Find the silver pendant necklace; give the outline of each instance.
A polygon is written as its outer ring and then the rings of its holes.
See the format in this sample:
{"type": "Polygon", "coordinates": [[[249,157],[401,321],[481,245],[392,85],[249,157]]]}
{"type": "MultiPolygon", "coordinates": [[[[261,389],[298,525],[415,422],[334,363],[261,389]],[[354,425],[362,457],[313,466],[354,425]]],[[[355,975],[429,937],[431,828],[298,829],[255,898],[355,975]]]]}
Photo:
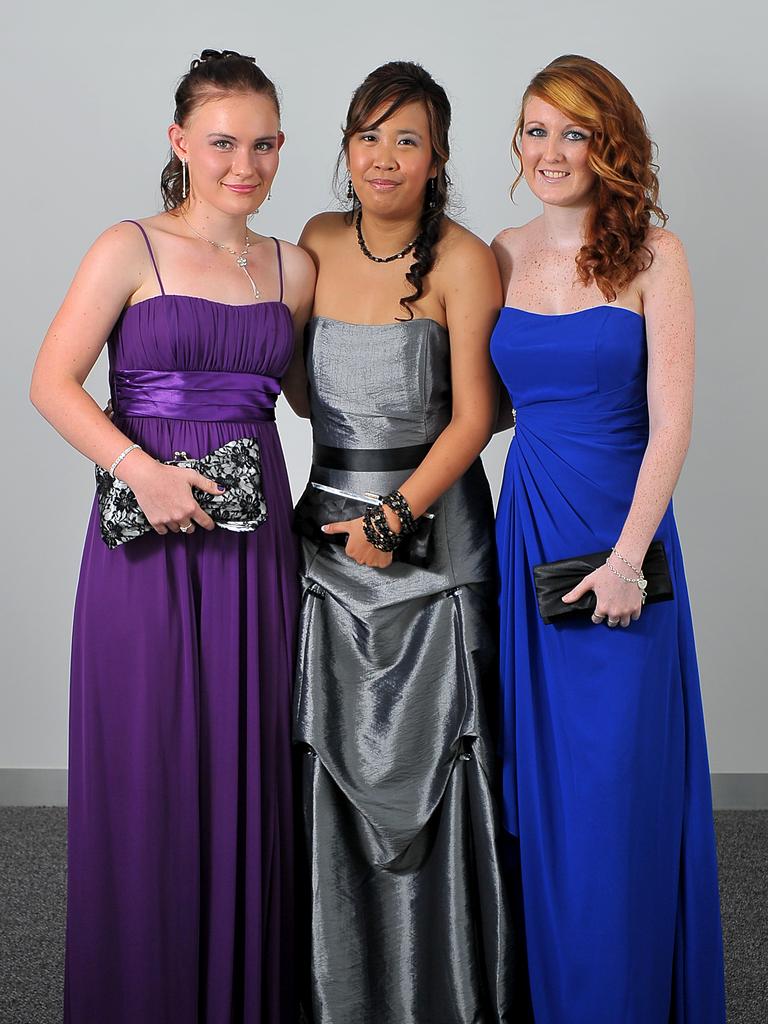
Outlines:
{"type": "Polygon", "coordinates": [[[251,285],[253,292],[254,300],[261,300],[261,294],[255,282],[251,276],[248,269],[248,256],[251,243],[248,238],[246,229],[245,245],[242,251],[238,252],[223,244],[217,242],[208,238],[197,230],[182,213],[182,218],[195,235],[218,249],[229,253],[235,257],[235,263],[243,270],[251,285]]]}

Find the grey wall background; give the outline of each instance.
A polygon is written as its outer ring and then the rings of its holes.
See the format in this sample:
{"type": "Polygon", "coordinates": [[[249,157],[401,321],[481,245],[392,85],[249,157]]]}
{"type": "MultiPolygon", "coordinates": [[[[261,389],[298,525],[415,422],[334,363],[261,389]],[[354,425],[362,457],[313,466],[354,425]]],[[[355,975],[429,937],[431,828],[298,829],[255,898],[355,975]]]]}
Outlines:
{"type": "MultiPolygon", "coordinates": [[[[329,185],[342,119],[352,90],[367,72],[388,58],[418,59],[445,85],[454,104],[453,172],[463,222],[488,241],[503,225],[523,223],[538,211],[522,186],[515,207],[508,201],[510,136],[521,92],[532,74],[560,52],[581,52],[602,61],[626,82],[644,111],[659,146],[663,205],[687,247],[697,293],[699,358],[695,439],[675,498],[696,622],[712,770],[719,773],[768,773],[766,657],[766,509],[764,399],[768,369],[765,323],[767,134],[764,65],[765,16],[743,0],[733,0],[726,9],[693,0],[625,4],[552,0],[546,4],[432,2],[368,5],[329,0],[321,4],[168,4],[136,0],[129,6],[90,2],[29,3],[16,9],[6,32],[0,71],[3,98],[2,223],[3,603],[3,671],[0,680],[0,769],[62,769],[66,763],[67,686],[70,620],[86,518],[93,490],[92,469],[39,419],[27,400],[28,378],[37,348],[84,251],[96,235],[114,220],[150,214],[159,207],[158,176],[166,157],[165,130],[171,119],[173,88],[192,56],[206,46],[235,48],[256,56],[282,89],[287,141],[273,195],[255,227],[294,241],[307,217],[332,205],[329,185]]],[[[283,407],[279,422],[295,492],[302,487],[308,466],[309,431],[283,407]]],[[[500,437],[486,450],[486,466],[497,490],[508,438],[500,437]]],[[[99,399],[107,394],[103,361],[87,384],[99,399]]]]}

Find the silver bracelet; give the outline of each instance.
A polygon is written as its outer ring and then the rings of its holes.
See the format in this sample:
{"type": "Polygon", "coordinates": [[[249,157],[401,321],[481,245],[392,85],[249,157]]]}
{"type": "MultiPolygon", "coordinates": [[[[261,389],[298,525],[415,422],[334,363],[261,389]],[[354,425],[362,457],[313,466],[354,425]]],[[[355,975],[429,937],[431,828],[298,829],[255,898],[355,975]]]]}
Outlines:
{"type": "Polygon", "coordinates": [[[115,478],[115,469],[133,450],[140,449],[140,444],[133,443],[121,452],[109,468],[109,472],[112,477],[115,478]]]}
{"type": "Polygon", "coordinates": [[[633,571],[638,577],[642,578],[643,576],[642,568],[637,568],[630,562],[614,547],[612,547],[611,552],[633,571]]]}
{"type": "MultiPolygon", "coordinates": [[[[624,575],[611,565],[609,555],[605,563],[612,573],[625,582],[636,585],[640,589],[642,597],[643,604],[645,603],[646,597],[647,580],[641,570],[637,570],[629,563],[627,563],[634,571],[639,572],[637,578],[630,578],[624,575]]],[[[623,557],[621,561],[626,561],[623,557]]]]}

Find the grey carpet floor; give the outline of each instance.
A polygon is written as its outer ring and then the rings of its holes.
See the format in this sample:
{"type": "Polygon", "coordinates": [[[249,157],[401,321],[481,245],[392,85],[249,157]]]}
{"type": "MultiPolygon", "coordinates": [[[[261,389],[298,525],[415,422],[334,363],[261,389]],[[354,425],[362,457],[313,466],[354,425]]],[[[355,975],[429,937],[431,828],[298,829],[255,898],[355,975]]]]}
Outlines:
{"type": "MultiPolygon", "coordinates": [[[[63,981],[63,963],[66,817],[63,808],[0,808],[0,1024],[61,1024],[61,996],[63,981]]],[[[722,811],[716,815],[726,967],[729,1024],[768,1024],[768,811],[722,811]]]]}

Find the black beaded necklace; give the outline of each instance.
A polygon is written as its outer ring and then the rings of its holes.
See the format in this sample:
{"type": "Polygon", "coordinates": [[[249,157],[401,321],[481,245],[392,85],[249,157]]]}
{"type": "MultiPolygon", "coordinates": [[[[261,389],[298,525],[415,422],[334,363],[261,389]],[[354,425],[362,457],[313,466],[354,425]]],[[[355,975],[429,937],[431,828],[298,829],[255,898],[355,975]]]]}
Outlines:
{"type": "Polygon", "coordinates": [[[366,257],[372,261],[378,263],[389,263],[399,259],[403,259],[414,247],[418,240],[418,236],[397,253],[387,257],[378,257],[372,254],[368,248],[363,236],[361,227],[362,215],[362,209],[359,209],[355,221],[358,244],[361,250],[366,257]]]}

